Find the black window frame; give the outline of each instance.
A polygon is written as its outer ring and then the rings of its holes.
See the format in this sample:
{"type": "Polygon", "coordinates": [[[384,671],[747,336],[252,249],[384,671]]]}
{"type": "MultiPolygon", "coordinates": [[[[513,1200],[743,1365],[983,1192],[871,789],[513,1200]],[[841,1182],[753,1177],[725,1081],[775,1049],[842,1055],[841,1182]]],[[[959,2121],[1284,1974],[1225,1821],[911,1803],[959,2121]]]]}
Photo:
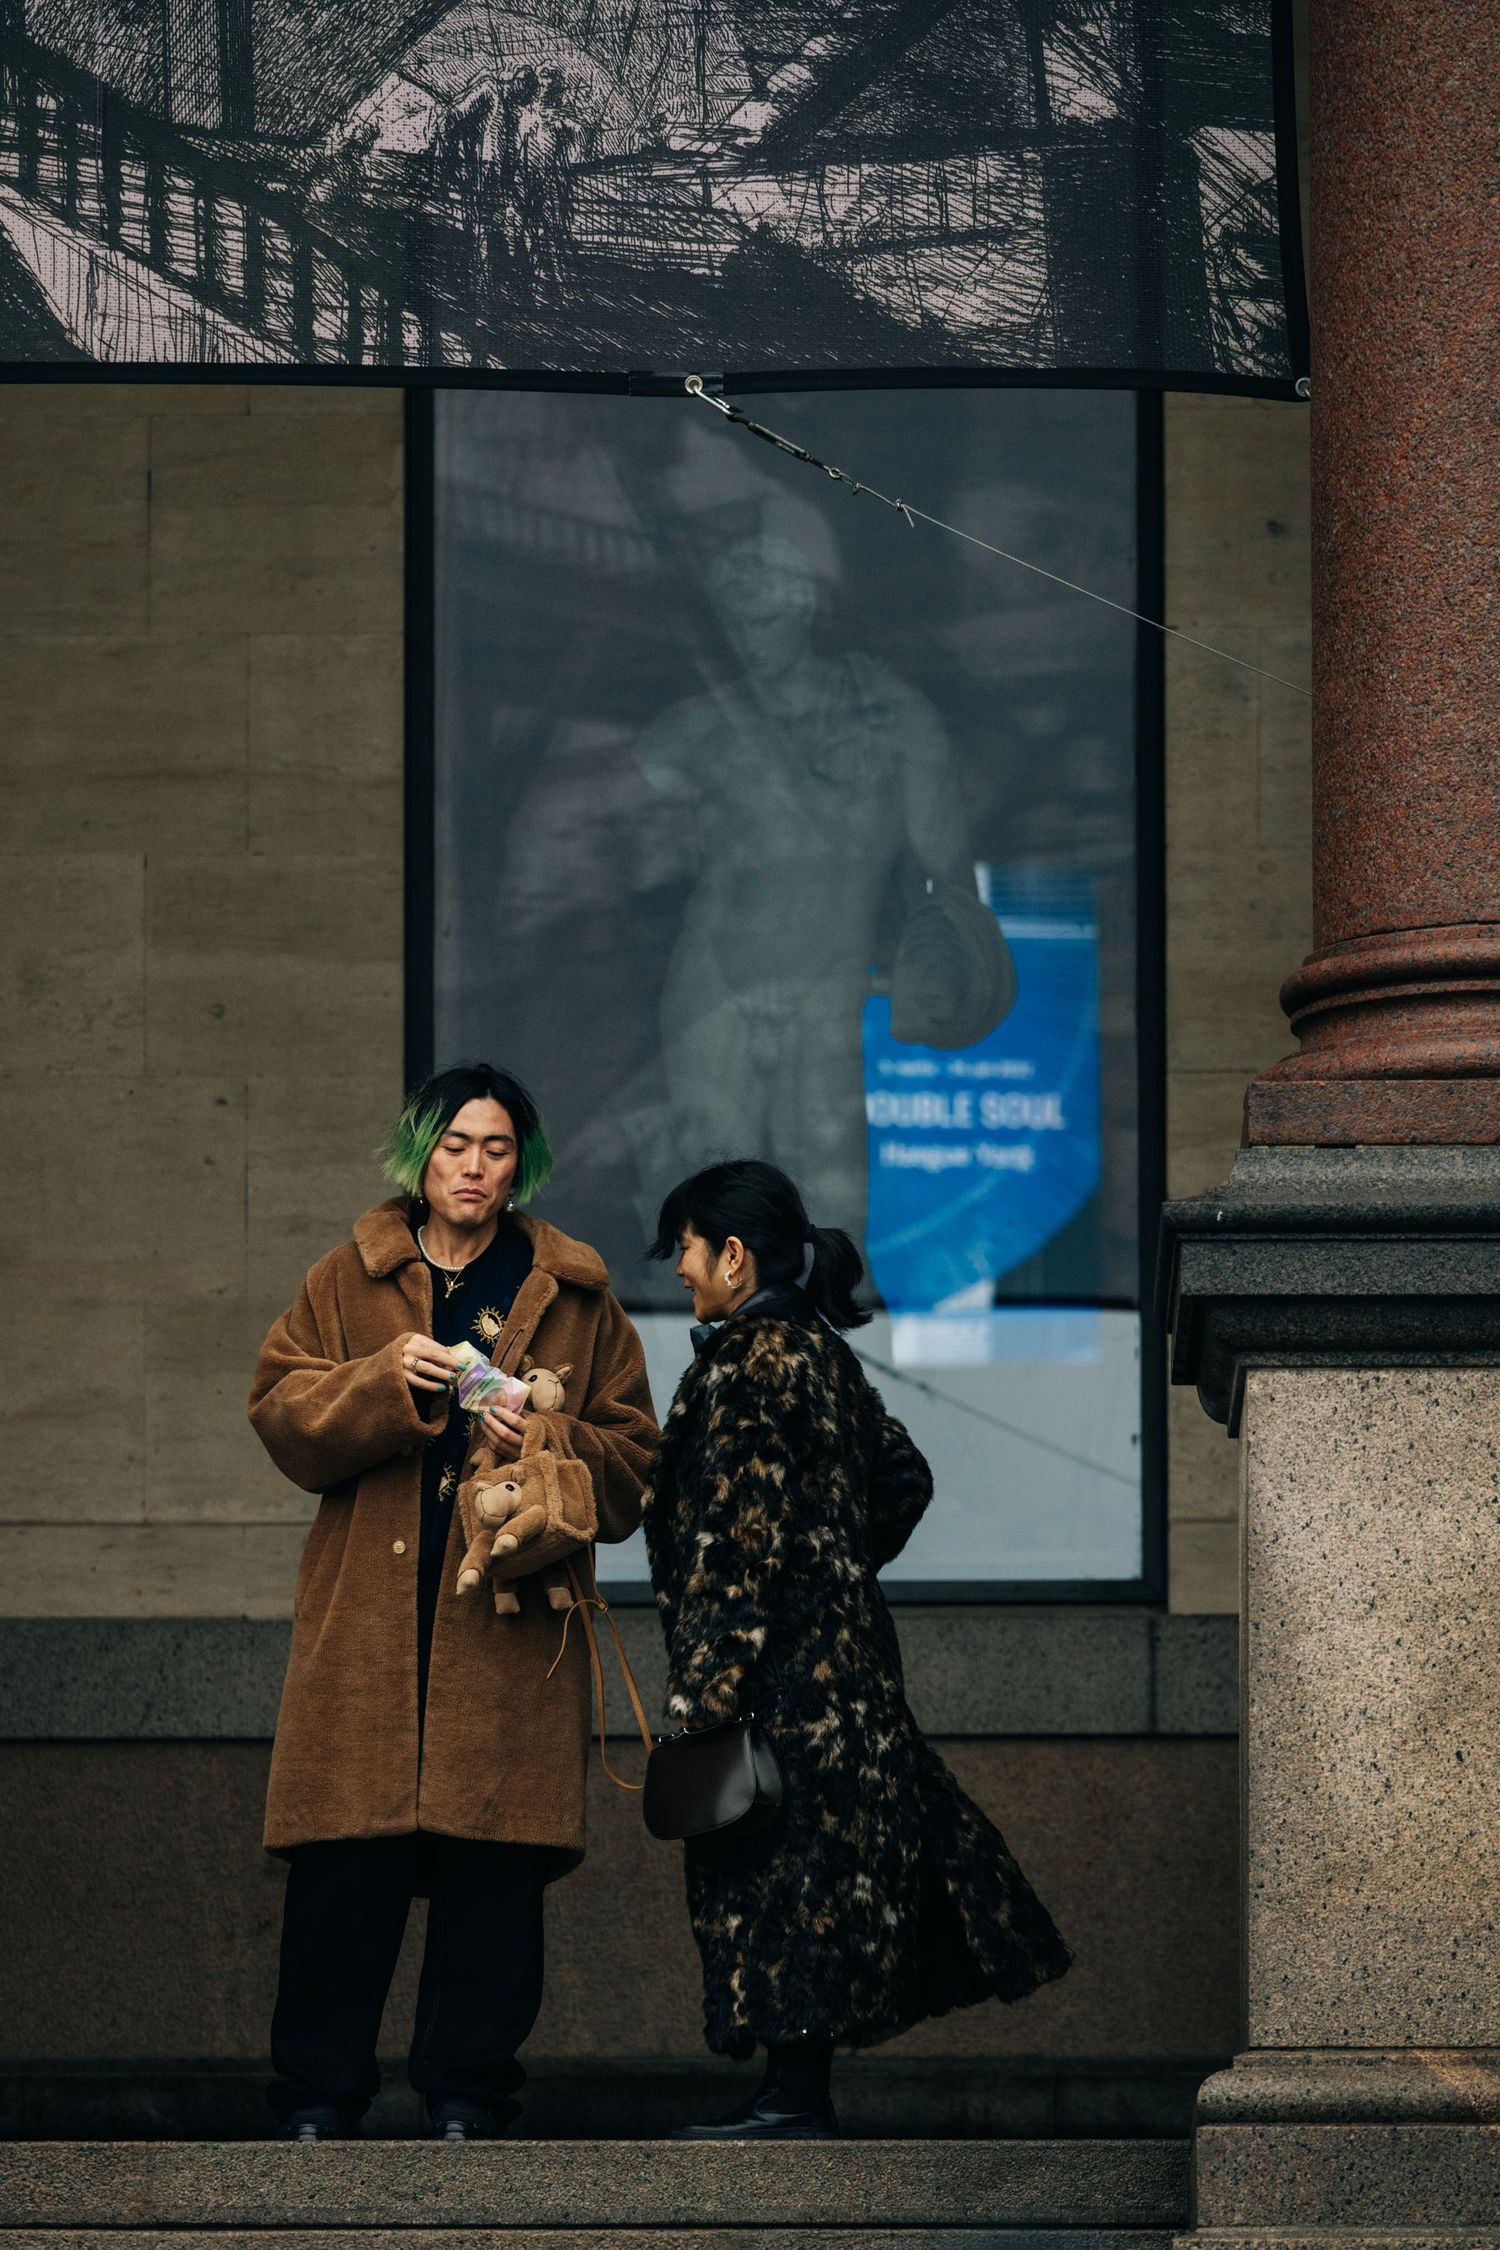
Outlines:
{"type": "MultiPolygon", "coordinates": [[[[1115,1606],[1159,1608],[1165,1599],[1167,1562],[1166,1337],[1152,1310],[1157,1233],[1166,1187],[1166,1068],[1164,636],[1144,621],[1135,628],[1135,892],[1138,1167],[1138,1297],[1140,1332],[1141,1573],[1132,1579],[888,1581],[887,1597],[900,1606],[1115,1606]]],[[[404,1067],[407,1086],[417,1084],[435,1065],[436,868],[436,398],[440,389],[464,387],[436,382],[408,386],[405,393],[404,644],[404,1067]]],[[[1137,605],[1145,619],[1162,618],[1164,595],[1163,405],[1161,392],[1143,386],[1135,391],[1137,605]]],[[[619,381],[537,375],[493,387],[552,391],[621,390],[652,396],[681,392],[681,378],[641,377],[619,381]]],[[[650,1587],[634,1583],[610,1587],[610,1599],[623,1607],[650,1603],[650,1587]]],[[[938,388],[931,378],[904,379],[886,376],[889,387],[938,388]]]]}

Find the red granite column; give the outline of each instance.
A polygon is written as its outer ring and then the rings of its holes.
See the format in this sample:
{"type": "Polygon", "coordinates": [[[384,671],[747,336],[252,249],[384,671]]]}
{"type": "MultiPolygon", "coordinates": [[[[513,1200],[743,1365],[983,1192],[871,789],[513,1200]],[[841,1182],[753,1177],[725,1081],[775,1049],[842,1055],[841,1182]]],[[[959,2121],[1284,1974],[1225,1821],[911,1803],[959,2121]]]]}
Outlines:
{"type": "Polygon", "coordinates": [[[1314,951],[1281,993],[1302,1050],[1258,1079],[1246,1098],[1251,1143],[1500,1142],[1500,443],[1500,14],[1489,0],[1312,0],[1313,552],[1314,656],[1314,951]]]}

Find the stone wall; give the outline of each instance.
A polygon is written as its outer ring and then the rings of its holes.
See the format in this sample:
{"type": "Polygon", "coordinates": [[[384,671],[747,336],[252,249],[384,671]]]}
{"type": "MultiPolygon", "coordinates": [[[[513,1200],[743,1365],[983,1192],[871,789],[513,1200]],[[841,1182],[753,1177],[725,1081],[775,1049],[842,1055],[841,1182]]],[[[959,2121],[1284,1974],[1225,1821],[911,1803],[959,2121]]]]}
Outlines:
{"type": "Polygon", "coordinates": [[[14,1173],[0,1225],[4,1288],[0,1598],[8,1615],[283,1614],[309,1503],[273,1473],[244,1424],[247,1373],[260,1338],[309,1263],[378,1186],[372,1152],[400,1082],[402,989],[402,405],[394,392],[169,384],[7,386],[0,421],[3,767],[0,777],[0,969],[7,997],[0,1115],[14,1173]]]}
{"type": "MultiPolygon", "coordinates": [[[[9,509],[0,530],[0,692],[7,715],[0,943],[10,997],[0,1095],[17,1177],[0,1230],[7,1275],[0,1615],[21,1620],[284,1618],[309,1504],[271,1472],[243,1421],[247,1375],[258,1340],[307,1265],[379,1189],[373,1150],[398,1089],[401,1054],[401,405],[396,393],[170,385],[11,386],[0,428],[9,509]],[[86,1384],[62,1360],[67,1343],[88,1356],[86,1384]]],[[[1235,2045],[1232,1652],[1221,1635],[1169,1679],[1145,1646],[1114,1719],[986,1718],[955,1749],[1080,1946],[1080,1971],[1028,2010],[968,2013],[911,2041],[917,2055],[1212,2057],[1235,2045]]],[[[23,1855],[12,1881],[26,1928],[5,2010],[12,2056],[254,2055],[262,2041],[278,1878],[255,1848],[264,1750],[253,1741],[72,1740],[18,1743],[2,1754],[23,1855]],[[168,1932],[178,1966],[164,1985],[157,1969],[168,1932]],[[90,1916],[96,1876],[110,1911],[90,1916]]],[[[1168,706],[1171,1189],[1210,1183],[1228,1168],[1244,1080],[1286,1043],[1271,995],[1306,941],[1306,713],[1297,699],[1192,651],[1172,651],[1168,706]]],[[[1294,408],[1185,398],[1167,402],[1168,608],[1172,621],[1296,678],[1306,666],[1304,417],[1294,408]]],[[[612,1793],[603,1794],[590,1866],[555,1899],[558,1971],[537,2045],[542,2055],[696,2053],[695,2006],[674,1878],[612,1793]],[[673,1951],[641,1982],[632,1948],[670,1925],[673,1951]]],[[[1233,1448],[1178,1393],[1171,1451],[1173,1609],[1233,1608],[1233,1448]]],[[[987,1680],[1008,1664],[982,1613],[947,1614],[943,1637],[987,1680]]],[[[1042,1612],[1026,1677],[1071,1692],[1077,1665],[1042,1612]]],[[[132,1717],[32,1731],[151,1737],[154,1684],[137,1672],[132,1717]]],[[[225,1647],[210,1624],[190,1664],[225,1647]]]]}
{"type": "MultiPolygon", "coordinates": [[[[1311,947],[1310,704],[1302,695],[1169,640],[1166,678],[1168,1193],[1186,1196],[1223,1180],[1239,1143],[1245,1083],[1293,1045],[1276,997],[1282,980],[1311,947]]],[[[1294,404],[1182,394],[1165,401],[1166,617],[1175,627],[1294,682],[1310,680],[1308,415],[1294,404]]],[[[1238,1606],[1237,1451],[1187,1388],[1168,1393],[1170,1608],[1180,1612],[1234,1611],[1238,1606]]]]}
{"type": "MultiPolygon", "coordinates": [[[[0,1600],[10,1615],[275,1615],[284,1611],[306,1504],[272,1474],[242,1422],[244,1376],[257,1340],[304,1268],[378,1185],[371,1153],[398,1084],[401,1043],[401,405],[394,392],[169,385],[10,386],[0,441],[10,503],[0,541],[6,608],[0,679],[8,723],[0,945],[12,997],[0,1107],[25,1183],[0,1223],[7,1274],[3,1430],[11,1471],[0,1499],[0,1600]],[[80,1340],[96,1361],[87,1395],[72,1398],[57,1341],[80,1340]]],[[[1175,643],[1168,650],[1169,1190],[1179,1195],[1222,1178],[1237,1140],[1243,1083],[1287,1046],[1274,991],[1308,943],[1308,706],[1285,689],[1175,643]]],[[[1187,396],[1166,402],[1167,614],[1176,625],[1295,679],[1307,670],[1306,415],[1287,405],[1187,396]]],[[[1171,1607],[1184,1612],[1234,1608],[1234,1451],[1184,1391],[1170,1398],[1171,1607]]]]}
{"type": "MultiPolygon", "coordinates": [[[[26,1946],[9,1948],[0,1975],[5,2055],[98,2061],[151,2057],[263,2058],[274,1990],[283,1868],[254,1849],[266,1781],[261,1744],[0,1744],[0,1783],[8,1810],[0,1867],[26,1946]],[[81,1833],[106,1840],[108,1894],[101,1896],[99,1855],[78,1852],[81,1833]]],[[[961,1779],[997,1817],[1079,1955],[1073,1972],[1020,2008],[991,2003],[921,2027],[882,2053],[886,2059],[1061,2057],[1177,2060],[1228,2055],[1237,2040],[1235,1856],[1221,1847],[1233,1830],[1237,1784],[1234,1746],[1224,1741],[947,1742],[941,1746],[961,1779]]],[[[682,1902],[680,1855],[645,1839],[636,1798],[623,1796],[595,1770],[590,1787],[590,1851],[580,1871],[550,1893],[548,1997],[527,2060],[701,2058],[701,1977],[682,1902]]],[[[408,2039],[419,1954],[409,1937],[385,2025],[384,2051],[400,2056],[408,2039]]],[[[622,1774],[639,1773],[640,1746],[616,1751],[622,1774]]]]}

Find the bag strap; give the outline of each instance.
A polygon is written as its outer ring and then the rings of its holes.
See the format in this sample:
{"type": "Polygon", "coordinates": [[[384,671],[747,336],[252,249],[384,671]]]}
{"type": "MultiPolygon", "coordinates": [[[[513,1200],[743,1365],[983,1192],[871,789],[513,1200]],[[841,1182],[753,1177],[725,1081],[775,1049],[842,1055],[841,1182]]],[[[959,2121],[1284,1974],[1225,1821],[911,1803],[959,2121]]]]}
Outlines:
{"type": "Polygon", "coordinates": [[[591,1613],[595,1608],[607,1620],[640,1735],[648,1756],[655,1746],[639,1691],[613,1612],[600,1593],[591,1549],[588,1561],[591,1592],[586,1591],[570,1558],[563,1567],[574,1598],[565,1616],[561,1645],[547,1676],[549,1680],[565,1656],[569,1628],[575,1612],[580,1614],[592,1670],[598,1716],[601,1765],[610,1780],[622,1789],[639,1793],[645,1785],[625,1782],[610,1765],[607,1749],[605,1688],[602,1661],[591,1613]]]}

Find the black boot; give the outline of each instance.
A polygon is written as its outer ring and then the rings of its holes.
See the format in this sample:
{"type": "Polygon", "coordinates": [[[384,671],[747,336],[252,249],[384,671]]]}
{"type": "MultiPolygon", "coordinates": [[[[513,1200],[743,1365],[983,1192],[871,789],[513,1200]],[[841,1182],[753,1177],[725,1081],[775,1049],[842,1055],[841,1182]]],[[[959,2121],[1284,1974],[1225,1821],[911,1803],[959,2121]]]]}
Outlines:
{"type": "Polygon", "coordinates": [[[693,2140],[766,2139],[816,2139],[837,2137],[839,2129],[829,2090],[833,2048],[831,2042],[807,2040],[770,2047],[764,2082],[754,2097],[721,2120],[678,2127],[672,2137],[693,2140]]]}

